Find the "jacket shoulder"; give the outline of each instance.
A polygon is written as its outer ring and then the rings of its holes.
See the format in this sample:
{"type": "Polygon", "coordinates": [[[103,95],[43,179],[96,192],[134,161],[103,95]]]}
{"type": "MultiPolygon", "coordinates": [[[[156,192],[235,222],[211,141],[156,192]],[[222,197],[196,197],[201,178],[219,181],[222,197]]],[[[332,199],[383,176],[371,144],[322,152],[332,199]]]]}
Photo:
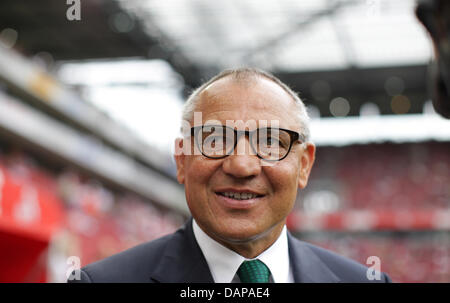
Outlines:
{"type": "Polygon", "coordinates": [[[301,242],[319,258],[339,279],[342,283],[360,283],[375,282],[382,283],[391,282],[390,278],[384,273],[380,272],[378,277],[374,275],[374,271],[363,265],[355,261],[331,251],[303,241],[297,240],[297,241],[301,242]]]}
{"type": "Polygon", "coordinates": [[[81,269],[80,280],[73,280],[67,282],[98,282],[102,283],[121,282],[150,282],[150,275],[152,271],[158,264],[166,245],[174,238],[174,233],[155,240],[141,244],[96,262],[89,264],[81,269]]]}

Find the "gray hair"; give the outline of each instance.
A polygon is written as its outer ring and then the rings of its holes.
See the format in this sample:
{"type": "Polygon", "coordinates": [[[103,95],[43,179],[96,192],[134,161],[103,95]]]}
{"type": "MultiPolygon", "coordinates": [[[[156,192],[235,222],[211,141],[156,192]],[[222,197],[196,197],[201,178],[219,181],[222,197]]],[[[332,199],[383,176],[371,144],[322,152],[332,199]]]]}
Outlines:
{"type": "Polygon", "coordinates": [[[238,81],[242,81],[250,79],[265,78],[270,80],[276,83],[292,97],[298,111],[298,117],[300,122],[301,132],[307,143],[310,140],[309,119],[305,104],[303,102],[295,92],[279,79],[270,73],[254,68],[242,67],[244,68],[228,69],[223,71],[210,79],[192,92],[183,106],[182,115],[182,119],[185,121],[192,121],[196,105],[199,99],[198,97],[201,92],[210,85],[218,80],[229,76],[238,81]]]}

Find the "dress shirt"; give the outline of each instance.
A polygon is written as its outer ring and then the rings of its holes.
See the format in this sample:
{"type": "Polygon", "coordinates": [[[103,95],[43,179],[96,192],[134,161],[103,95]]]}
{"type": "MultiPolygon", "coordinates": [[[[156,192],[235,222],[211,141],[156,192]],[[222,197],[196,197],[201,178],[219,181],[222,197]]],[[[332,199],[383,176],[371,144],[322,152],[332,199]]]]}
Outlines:
{"type": "MultiPolygon", "coordinates": [[[[195,238],[206,260],[214,280],[217,283],[221,283],[240,282],[239,278],[236,273],[243,261],[250,260],[229,249],[216,241],[206,234],[193,219],[193,230],[195,238]]],[[[292,271],[290,264],[288,245],[286,226],[284,226],[280,235],[276,241],[267,249],[254,259],[258,259],[265,263],[270,270],[271,274],[270,281],[277,283],[290,283],[294,282],[292,271]]]]}

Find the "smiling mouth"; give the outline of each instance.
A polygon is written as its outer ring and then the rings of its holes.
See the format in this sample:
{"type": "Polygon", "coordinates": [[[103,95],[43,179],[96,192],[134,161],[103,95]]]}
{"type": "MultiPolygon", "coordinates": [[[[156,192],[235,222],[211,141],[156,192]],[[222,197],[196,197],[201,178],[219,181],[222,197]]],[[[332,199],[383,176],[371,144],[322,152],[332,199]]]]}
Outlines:
{"type": "Polygon", "coordinates": [[[246,200],[258,198],[263,197],[263,195],[259,195],[254,193],[248,192],[232,192],[228,191],[226,192],[216,192],[216,194],[224,197],[236,200],[246,200]]]}

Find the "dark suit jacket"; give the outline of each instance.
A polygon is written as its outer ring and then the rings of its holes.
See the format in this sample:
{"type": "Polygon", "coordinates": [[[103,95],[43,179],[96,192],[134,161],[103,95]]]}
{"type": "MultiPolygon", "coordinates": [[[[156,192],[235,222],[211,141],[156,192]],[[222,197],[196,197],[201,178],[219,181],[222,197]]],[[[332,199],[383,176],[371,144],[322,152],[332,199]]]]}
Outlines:
{"type": "MultiPolygon", "coordinates": [[[[195,239],[192,228],[192,219],[189,222],[173,234],[137,246],[97,262],[91,264],[81,269],[81,280],[68,282],[177,282],[181,283],[188,282],[214,282],[205,258],[195,239]]],[[[367,267],[351,260],[329,251],[296,239],[288,233],[289,256],[295,282],[373,282],[366,278],[367,267]]],[[[374,282],[391,282],[386,274],[382,273],[380,281],[374,280],[374,282]]]]}

